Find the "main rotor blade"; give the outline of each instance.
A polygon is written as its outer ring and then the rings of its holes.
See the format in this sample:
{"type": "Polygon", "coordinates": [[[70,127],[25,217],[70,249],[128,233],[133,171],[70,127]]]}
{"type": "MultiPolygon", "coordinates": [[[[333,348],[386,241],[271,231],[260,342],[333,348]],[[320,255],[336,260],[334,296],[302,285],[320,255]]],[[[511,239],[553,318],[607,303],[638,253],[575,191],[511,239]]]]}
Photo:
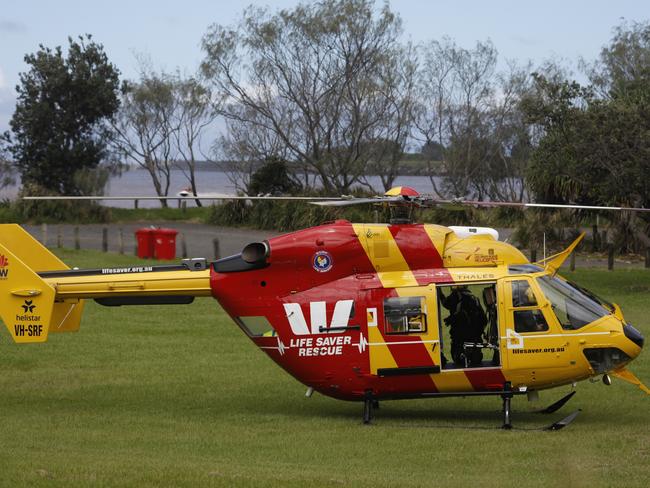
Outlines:
{"type": "Polygon", "coordinates": [[[306,201],[312,204],[323,206],[346,206],[370,203],[396,203],[424,208],[439,206],[447,210],[461,210],[464,206],[487,207],[542,208],[598,210],[617,211],[650,212],[650,208],[562,204],[482,201],[457,199],[442,200],[429,195],[411,196],[380,196],[364,198],[357,198],[344,196],[334,197],[284,196],[247,196],[208,193],[199,195],[185,194],[174,196],[106,196],[102,195],[88,196],[28,196],[20,197],[24,200],[103,200],[107,201],[116,200],[242,200],[259,201],[263,200],[292,201],[306,201]]]}
{"type": "Polygon", "coordinates": [[[378,204],[383,203],[394,203],[398,202],[411,203],[401,196],[395,196],[393,197],[382,197],[360,198],[353,198],[341,200],[317,201],[312,201],[309,203],[320,206],[331,206],[339,207],[370,203],[374,203],[378,204]]]}
{"type": "Polygon", "coordinates": [[[307,201],[319,200],[326,201],[334,201],[339,200],[343,197],[321,197],[299,196],[247,196],[220,194],[187,194],[189,195],[165,196],[106,196],[102,195],[88,196],[28,196],[20,197],[24,200],[52,200],[89,201],[100,200],[104,201],[137,200],[257,200],[273,200],[284,201],[282,200],[307,201]]]}
{"type": "Polygon", "coordinates": [[[437,200],[436,203],[440,203],[475,206],[490,207],[502,207],[525,208],[546,208],[569,209],[600,210],[628,211],[641,212],[650,212],[650,208],[628,207],[606,206],[581,205],[575,204],[557,204],[535,203],[509,202],[480,201],[466,200],[451,200],[445,201],[437,200]]]}

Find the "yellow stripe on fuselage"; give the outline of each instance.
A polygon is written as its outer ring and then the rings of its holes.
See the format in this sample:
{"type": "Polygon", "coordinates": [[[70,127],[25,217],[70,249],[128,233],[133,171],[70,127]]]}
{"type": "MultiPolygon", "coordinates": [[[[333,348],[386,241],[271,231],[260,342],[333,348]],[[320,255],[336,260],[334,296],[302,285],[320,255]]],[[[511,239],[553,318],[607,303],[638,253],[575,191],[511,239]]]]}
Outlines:
{"type": "Polygon", "coordinates": [[[397,368],[398,366],[388,347],[385,343],[383,338],[377,326],[368,326],[370,368],[370,374],[377,375],[378,368],[397,368]]]}
{"type": "Polygon", "coordinates": [[[462,370],[455,370],[445,371],[443,370],[442,372],[431,376],[439,392],[443,393],[448,392],[457,392],[474,391],[474,388],[465,374],[462,370]]]}
{"type": "MultiPolygon", "coordinates": [[[[353,224],[354,231],[359,236],[359,240],[374,268],[383,287],[388,288],[417,287],[419,285],[413,273],[410,269],[387,225],[353,224]]],[[[385,368],[398,367],[377,326],[369,326],[368,331],[370,366],[370,373],[377,375],[377,368],[385,368]]],[[[475,390],[463,370],[444,371],[430,376],[439,392],[470,392],[475,390]]],[[[450,229],[441,226],[425,224],[424,228],[434,247],[442,257],[444,252],[445,238],[450,229]]],[[[431,359],[431,365],[439,364],[440,357],[439,342],[434,349],[430,343],[426,345],[427,352],[431,359]]],[[[395,290],[400,296],[405,295],[404,291],[395,290]]]]}
{"type": "Polygon", "coordinates": [[[376,272],[383,286],[388,288],[414,286],[418,286],[418,283],[409,267],[387,225],[353,224],[354,231],[358,235],[360,243],[364,249],[376,272]]]}
{"type": "Polygon", "coordinates": [[[427,224],[423,226],[425,231],[439,255],[442,259],[443,257],[445,245],[445,238],[448,233],[451,232],[449,228],[438,225],[427,224]]]}
{"type": "MultiPolygon", "coordinates": [[[[359,236],[359,241],[377,273],[378,277],[384,288],[390,288],[412,286],[419,285],[416,280],[387,226],[381,225],[353,224],[354,231],[359,236]]],[[[377,375],[377,368],[394,368],[398,366],[377,325],[371,326],[369,323],[368,330],[370,369],[370,373],[377,375]]]]}

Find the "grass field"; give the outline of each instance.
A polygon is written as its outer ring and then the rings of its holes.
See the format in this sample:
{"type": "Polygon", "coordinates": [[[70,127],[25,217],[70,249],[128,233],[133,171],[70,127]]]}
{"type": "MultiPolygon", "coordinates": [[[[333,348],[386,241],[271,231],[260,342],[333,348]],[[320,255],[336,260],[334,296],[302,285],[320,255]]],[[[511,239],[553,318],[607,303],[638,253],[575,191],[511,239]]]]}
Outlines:
{"type": "MultiPolygon", "coordinates": [[[[104,308],[88,302],[80,333],[52,335],[47,344],[15,346],[4,328],[0,338],[0,486],[293,486],[450,487],[647,486],[650,478],[650,399],[634,386],[615,380],[612,386],[582,382],[573,401],[551,417],[527,413],[566,394],[568,387],[541,393],[540,404],[529,404],[524,397],[514,399],[514,424],[519,430],[501,431],[500,400],[491,398],[383,402],[373,425],[361,424],[361,404],[338,401],[315,394],[311,399],[304,398],[305,389],[257,349],[211,299],[200,299],[190,306],[104,308]],[[531,430],[548,424],[577,408],[584,410],[572,426],[557,432],[531,430]]],[[[577,271],[572,279],[621,305],[629,322],[650,337],[650,271],[611,271],[577,271]]],[[[133,258],[99,253],[62,251],[62,258],[71,265],[87,267],[133,263],[133,258]]],[[[650,356],[646,350],[630,368],[650,385],[650,356]]]]}

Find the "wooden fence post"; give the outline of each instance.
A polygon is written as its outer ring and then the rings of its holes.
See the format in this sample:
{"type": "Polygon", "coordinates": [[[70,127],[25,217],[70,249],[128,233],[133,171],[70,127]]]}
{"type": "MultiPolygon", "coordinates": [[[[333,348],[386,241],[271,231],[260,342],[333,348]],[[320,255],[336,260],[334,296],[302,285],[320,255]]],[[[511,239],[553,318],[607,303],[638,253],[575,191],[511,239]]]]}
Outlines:
{"type": "Polygon", "coordinates": [[[61,225],[60,225],[58,226],[57,227],[57,248],[62,248],[63,246],[63,239],[61,225]]]}
{"type": "Polygon", "coordinates": [[[576,256],[575,252],[572,252],[570,256],[570,271],[575,271],[575,266],[576,256]]]}
{"type": "Polygon", "coordinates": [[[645,254],[645,268],[650,268],[650,247],[646,247],[645,254]]]}
{"type": "Polygon", "coordinates": [[[608,243],[608,270],[613,270],[614,266],[614,245],[610,243],[609,245],[608,243]]]}
{"type": "Polygon", "coordinates": [[[44,223],[41,225],[42,237],[42,242],[43,246],[47,247],[47,225],[48,224],[44,223]]]}
{"type": "Polygon", "coordinates": [[[106,226],[102,230],[102,251],[104,252],[108,252],[108,230],[106,226]]]}
{"type": "Polygon", "coordinates": [[[214,238],[213,241],[214,257],[215,259],[219,259],[220,255],[220,245],[219,240],[218,238],[214,238]]]}
{"type": "Polygon", "coordinates": [[[124,254],[124,242],[123,229],[121,228],[119,229],[118,238],[118,250],[119,254],[124,254]]]}
{"type": "Polygon", "coordinates": [[[592,228],[592,252],[598,252],[600,248],[600,237],[597,224],[594,224],[592,228]]]}
{"type": "Polygon", "coordinates": [[[181,251],[182,257],[184,259],[188,257],[187,246],[187,245],[184,233],[181,233],[180,236],[181,251]]]}
{"type": "Polygon", "coordinates": [[[79,227],[77,226],[75,226],[74,231],[74,236],[75,248],[76,250],[80,250],[80,236],[79,227]]]}
{"type": "Polygon", "coordinates": [[[537,261],[537,250],[538,249],[534,248],[530,250],[530,260],[533,264],[534,263],[537,261]]]}

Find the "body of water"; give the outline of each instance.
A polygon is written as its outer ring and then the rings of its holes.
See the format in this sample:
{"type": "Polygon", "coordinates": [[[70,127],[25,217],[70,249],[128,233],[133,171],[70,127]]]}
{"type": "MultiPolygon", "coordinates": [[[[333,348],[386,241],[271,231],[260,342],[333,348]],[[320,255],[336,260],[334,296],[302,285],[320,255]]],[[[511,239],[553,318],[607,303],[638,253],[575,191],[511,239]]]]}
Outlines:
{"type": "MultiPolygon", "coordinates": [[[[106,196],[156,196],[149,173],[145,170],[133,169],[110,179],[105,191],[106,196]]],[[[236,194],[235,186],[229,179],[226,173],[215,171],[197,171],[196,175],[197,181],[197,189],[199,193],[215,193],[236,194]]],[[[399,176],[395,181],[394,186],[409,186],[421,193],[432,193],[432,184],[427,176],[399,176]]],[[[169,196],[174,196],[180,191],[189,187],[189,182],[181,170],[172,170],[169,196]]],[[[16,185],[0,190],[0,199],[15,199],[19,189],[19,181],[16,185]]],[[[368,176],[368,181],[379,195],[384,192],[379,176],[368,176]]],[[[133,208],[133,201],[123,200],[125,201],[108,201],[102,202],[103,205],[116,207],[133,208]]],[[[139,201],[139,207],[160,207],[160,202],[152,200],[139,201]]],[[[177,204],[173,201],[169,201],[170,207],[177,204]]],[[[192,201],[188,201],[188,205],[193,205],[192,201]]]]}

